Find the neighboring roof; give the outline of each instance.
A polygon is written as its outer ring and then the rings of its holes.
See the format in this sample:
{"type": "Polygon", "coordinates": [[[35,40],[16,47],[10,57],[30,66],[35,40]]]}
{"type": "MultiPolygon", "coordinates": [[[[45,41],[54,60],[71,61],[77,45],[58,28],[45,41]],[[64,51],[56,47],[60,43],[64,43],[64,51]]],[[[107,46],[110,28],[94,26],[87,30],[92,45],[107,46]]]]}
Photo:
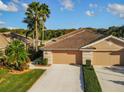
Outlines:
{"type": "Polygon", "coordinates": [[[44,50],[77,50],[81,48],[83,46],[88,45],[88,44],[93,42],[103,37],[103,35],[99,34],[96,33],[96,32],[89,30],[76,30],[76,31],[69,33],[58,38],[53,42],[50,42],[44,46],[44,50]]]}
{"type": "Polygon", "coordinates": [[[112,38],[121,42],[124,44],[124,40],[123,40],[112,35],[108,36],[99,40],[98,40],[87,45],[80,48],[87,48],[92,47],[92,46],[101,42],[110,38],[112,38]]]}
{"type": "Polygon", "coordinates": [[[27,38],[24,36],[14,32],[12,32],[11,35],[12,38],[14,38],[18,39],[22,41],[28,45],[31,45],[32,41],[31,43],[31,39],[27,38]]]}
{"type": "Polygon", "coordinates": [[[9,42],[6,37],[2,34],[0,34],[0,49],[4,49],[8,44],[9,42]]]}

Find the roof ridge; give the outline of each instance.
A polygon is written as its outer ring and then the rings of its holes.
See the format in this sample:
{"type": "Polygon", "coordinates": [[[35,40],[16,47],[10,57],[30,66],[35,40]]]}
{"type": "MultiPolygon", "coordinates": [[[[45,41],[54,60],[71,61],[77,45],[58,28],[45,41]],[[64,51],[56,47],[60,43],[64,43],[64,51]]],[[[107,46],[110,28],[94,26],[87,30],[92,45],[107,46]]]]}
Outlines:
{"type": "Polygon", "coordinates": [[[56,38],[56,39],[60,39],[65,36],[72,34],[73,34],[78,31],[81,31],[79,30],[75,30],[66,34],[56,38]]]}
{"type": "Polygon", "coordinates": [[[86,30],[83,30],[78,32],[74,34],[73,34],[70,36],[63,38],[62,40],[69,38],[77,34],[85,31],[86,30]]]}

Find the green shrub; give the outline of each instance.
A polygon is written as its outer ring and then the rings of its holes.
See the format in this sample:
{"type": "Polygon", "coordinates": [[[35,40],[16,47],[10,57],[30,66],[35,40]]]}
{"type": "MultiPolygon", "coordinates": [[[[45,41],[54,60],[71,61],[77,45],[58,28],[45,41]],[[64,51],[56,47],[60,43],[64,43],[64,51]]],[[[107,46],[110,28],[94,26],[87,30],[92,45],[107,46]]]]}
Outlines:
{"type": "Polygon", "coordinates": [[[42,64],[42,60],[43,61],[41,57],[39,59],[38,57],[35,61],[35,64],[42,64]]]}
{"type": "Polygon", "coordinates": [[[35,64],[44,65],[48,65],[48,59],[46,58],[42,59],[44,58],[41,57],[35,60],[35,64]]]}
{"type": "Polygon", "coordinates": [[[2,58],[0,58],[0,66],[4,66],[5,60],[2,58]]]}
{"type": "Polygon", "coordinates": [[[23,70],[27,68],[28,68],[27,64],[29,60],[27,50],[26,52],[25,46],[23,42],[19,40],[13,40],[13,41],[9,43],[9,44],[6,48],[5,50],[5,54],[7,61],[5,65],[9,68],[11,69],[18,70],[23,70]]]}
{"type": "Polygon", "coordinates": [[[21,71],[28,69],[29,67],[30,66],[26,63],[22,63],[24,64],[20,64],[19,68],[17,69],[21,71]]]}
{"type": "Polygon", "coordinates": [[[30,48],[29,47],[28,53],[29,51],[29,57],[31,60],[32,61],[40,57],[43,57],[43,51],[40,50],[39,49],[37,53],[34,49],[30,48]]]}
{"type": "Polygon", "coordinates": [[[25,63],[19,63],[17,67],[16,64],[7,64],[6,67],[11,70],[17,70],[22,71],[28,69],[29,67],[28,63],[24,62],[25,63]]]}
{"type": "Polygon", "coordinates": [[[13,64],[9,64],[7,63],[6,67],[10,70],[16,69],[15,65],[13,64]]]}
{"type": "Polygon", "coordinates": [[[91,66],[91,60],[89,59],[86,60],[86,65],[89,66],[91,66]]]}
{"type": "Polygon", "coordinates": [[[42,65],[43,64],[44,65],[48,65],[48,60],[49,59],[45,58],[44,57],[42,65]]]}

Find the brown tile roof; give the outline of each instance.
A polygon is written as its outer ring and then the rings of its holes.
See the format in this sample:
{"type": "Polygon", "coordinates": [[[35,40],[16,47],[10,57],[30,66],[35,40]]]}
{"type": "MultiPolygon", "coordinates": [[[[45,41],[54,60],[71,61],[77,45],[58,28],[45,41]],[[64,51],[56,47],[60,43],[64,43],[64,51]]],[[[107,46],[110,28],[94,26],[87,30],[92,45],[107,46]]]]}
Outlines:
{"type": "Polygon", "coordinates": [[[81,48],[81,47],[86,45],[99,39],[103,36],[99,34],[97,34],[93,31],[87,30],[77,30],[75,31],[74,31],[68,34],[62,36],[56,39],[54,42],[50,42],[44,46],[44,50],[77,50],[81,48]]]}

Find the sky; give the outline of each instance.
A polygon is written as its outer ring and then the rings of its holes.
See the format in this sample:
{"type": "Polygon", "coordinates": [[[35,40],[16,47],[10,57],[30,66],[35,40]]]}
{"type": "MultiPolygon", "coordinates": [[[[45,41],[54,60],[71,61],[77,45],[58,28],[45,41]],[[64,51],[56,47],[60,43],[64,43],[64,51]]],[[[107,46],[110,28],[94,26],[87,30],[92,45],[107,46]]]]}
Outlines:
{"type": "Polygon", "coordinates": [[[25,17],[25,12],[29,4],[33,1],[37,1],[41,3],[46,3],[49,7],[51,12],[50,16],[47,20],[45,24],[45,25],[47,28],[48,29],[65,29],[85,27],[102,28],[106,28],[112,26],[119,26],[124,25],[124,0],[0,0],[0,29],[1,27],[14,28],[22,28],[26,29],[27,27],[27,25],[26,24],[22,22],[25,17]]]}

